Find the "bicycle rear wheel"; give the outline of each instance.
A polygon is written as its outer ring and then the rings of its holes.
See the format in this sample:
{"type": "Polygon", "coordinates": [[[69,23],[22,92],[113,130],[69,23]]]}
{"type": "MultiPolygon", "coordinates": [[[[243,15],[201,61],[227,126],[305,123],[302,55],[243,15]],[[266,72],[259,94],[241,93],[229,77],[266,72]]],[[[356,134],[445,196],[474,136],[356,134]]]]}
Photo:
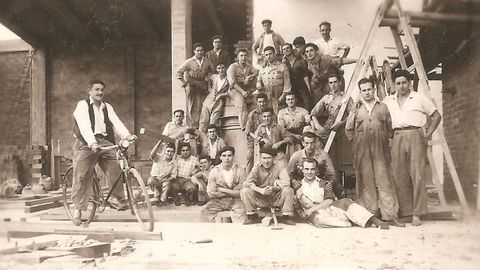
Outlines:
{"type": "MultiPolygon", "coordinates": [[[[61,180],[62,181],[61,185],[63,198],[63,205],[67,215],[70,220],[73,220],[74,208],[75,208],[74,204],[71,200],[71,190],[73,182],[73,167],[69,167],[64,174],[61,180]]],[[[96,212],[99,195],[101,190],[99,184],[98,179],[94,173],[93,180],[93,186],[89,196],[89,200],[88,205],[86,211],[82,211],[82,222],[89,223],[93,220],[96,212]]]]}
{"type": "Polygon", "coordinates": [[[128,196],[129,201],[135,215],[143,230],[148,231],[153,231],[154,227],[154,223],[153,212],[148,191],[139,172],[133,168],[128,171],[127,179],[126,180],[128,196]]]}

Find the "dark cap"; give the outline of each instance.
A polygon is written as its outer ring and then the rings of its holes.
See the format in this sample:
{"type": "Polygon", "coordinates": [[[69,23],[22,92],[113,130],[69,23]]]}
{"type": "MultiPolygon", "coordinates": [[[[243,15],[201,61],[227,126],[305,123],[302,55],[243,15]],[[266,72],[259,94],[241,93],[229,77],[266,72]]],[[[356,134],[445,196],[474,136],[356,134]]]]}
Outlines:
{"type": "Polygon", "coordinates": [[[271,25],[272,23],[273,22],[269,19],[264,19],[264,21],[263,19],[261,23],[262,25],[266,23],[267,23],[271,25]]]}
{"type": "Polygon", "coordinates": [[[225,146],[223,147],[218,151],[217,156],[219,156],[223,153],[227,151],[231,151],[234,156],[235,154],[235,148],[231,146],[225,146]]]}
{"type": "Polygon", "coordinates": [[[270,146],[266,145],[264,146],[260,149],[260,153],[264,153],[268,154],[272,156],[276,156],[277,152],[270,146]]]}
{"type": "Polygon", "coordinates": [[[268,47],[265,47],[263,51],[265,52],[269,50],[274,51],[275,53],[275,48],[271,46],[266,46],[268,47]]]}

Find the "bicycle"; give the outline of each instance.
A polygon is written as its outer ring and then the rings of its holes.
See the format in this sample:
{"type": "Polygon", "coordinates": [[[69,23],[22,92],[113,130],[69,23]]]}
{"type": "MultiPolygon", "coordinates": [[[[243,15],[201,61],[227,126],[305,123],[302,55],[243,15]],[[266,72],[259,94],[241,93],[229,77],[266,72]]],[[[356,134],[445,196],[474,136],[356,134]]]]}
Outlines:
{"type": "MultiPolygon", "coordinates": [[[[119,144],[100,148],[102,150],[117,149],[117,160],[122,171],[110,189],[100,188],[100,180],[96,173],[93,174],[93,183],[92,192],[90,193],[87,211],[83,211],[82,222],[89,224],[95,218],[96,212],[102,213],[107,205],[109,205],[108,201],[115,187],[119,184],[125,184],[126,188],[127,197],[130,207],[131,214],[135,215],[143,230],[148,231],[153,231],[154,227],[154,221],[152,208],[149,193],[139,172],[128,163],[127,151],[129,146],[133,141],[124,140],[120,140],[119,144]],[[105,190],[108,190],[108,194],[104,196],[105,190]]],[[[61,186],[63,195],[63,204],[68,217],[73,220],[74,205],[70,198],[70,192],[73,181],[73,166],[70,166],[62,175],[62,182],[61,186]]]]}

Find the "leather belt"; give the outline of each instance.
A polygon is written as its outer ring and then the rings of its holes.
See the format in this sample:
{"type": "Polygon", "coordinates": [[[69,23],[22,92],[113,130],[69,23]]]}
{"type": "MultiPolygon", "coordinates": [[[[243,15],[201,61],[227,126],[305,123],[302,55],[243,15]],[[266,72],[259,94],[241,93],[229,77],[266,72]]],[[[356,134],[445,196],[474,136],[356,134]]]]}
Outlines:
{"type": "Polygon", "coordinates": [[[411,126],[407,126],[409,127],[394,128],[394,131],[401,130],[413,130],[418,129],[421,127],[411,126]]]}

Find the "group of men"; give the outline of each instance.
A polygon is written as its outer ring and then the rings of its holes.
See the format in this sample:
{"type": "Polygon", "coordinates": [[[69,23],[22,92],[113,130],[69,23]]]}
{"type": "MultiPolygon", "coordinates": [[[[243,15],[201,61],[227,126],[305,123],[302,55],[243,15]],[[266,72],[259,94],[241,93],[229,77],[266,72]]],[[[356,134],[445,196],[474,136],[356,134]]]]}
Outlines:
{"type": "MultiPolygon", "coordinates": [[[[357,102],[345,98],[341,66],[356,61],[348,58],[349,46],[330,37],[331,26],[327,21],[320,24],[321,40],[316,43],[307,43],[299,36],[292,44],[284,42],[282,37],[271,29],[272,21],[263,20],[264,32],[252,47],[261,64],[260,71],[247,62],[248,49],[237,50],[236,62],[230,63],[231,56],[223,47],[223,37],[213,36],[213,49],[205,54],[203,44],[193,44],[194,56],[183,63],[177,70],[177,77],[186,91],[187,111],[175,110],[172,121],[165,126],[163,134],[174,141],[161,140],[153,148],[151,154],[153,165],[149,182],[159,206],[165,205],[170,196],[176,205],[206,204],[201,212],[204,220],[213,221],[219,212],[230,210],[232,221],[246,224],[255,223],[263,209],[280,212],[279,220],[289,224],[295,224],[292,217],[297,214],[318,227],[359,225],[365,227],[372,224],[385,229],[390,225],[404,227],[398,216],[412,216],[412,225],[421,225],[420,217],[426,213],[426,191],[424,173],[426,166],[427,142],[442,118],[433,103],[420,93],[412,91],[410,72],[398,69],[393,75],[396,93],[381,101],[375,96],[374,83],[369,77],[359,80],[360,98],[357,102]],[[354,167],[356,175],[356,202],[342,197],[342,190],[336,170],[338,166],[322,148],[331,131],[340,131],[353,142],[354,167]],[[238,100],[239,124],[247,139],[247,152],[246,168],[234,162],[235,148],[227,145],[220,135],[220,118],[227,98],[238,100]],[[335,120],[343,103],[347,103],[346,117],[337,124],[335,120]],[[252,108],[252,98],[257,104],[252,108]]],[[[105,83],[91,83],[90,99],[79,103],[74,114],[79,129],[77,140],[81,145],[75,156],[74,188],[72,198],[77,207],[78,219],[85,207],[86,191],[78,187],[86,184],[94,162],[99,161],[103,152],[96,149],[97,144],[112,144],[108,139],[114,130],[122,137],[131,136],[106,102],[96,101],[95,88],[105,88],[105,83]],[[80,165],[86,162],[85,151],[92,155],[87,165],[80,165]]],[[[118,201],[124,200],[119,192],[118,201]]]]}

